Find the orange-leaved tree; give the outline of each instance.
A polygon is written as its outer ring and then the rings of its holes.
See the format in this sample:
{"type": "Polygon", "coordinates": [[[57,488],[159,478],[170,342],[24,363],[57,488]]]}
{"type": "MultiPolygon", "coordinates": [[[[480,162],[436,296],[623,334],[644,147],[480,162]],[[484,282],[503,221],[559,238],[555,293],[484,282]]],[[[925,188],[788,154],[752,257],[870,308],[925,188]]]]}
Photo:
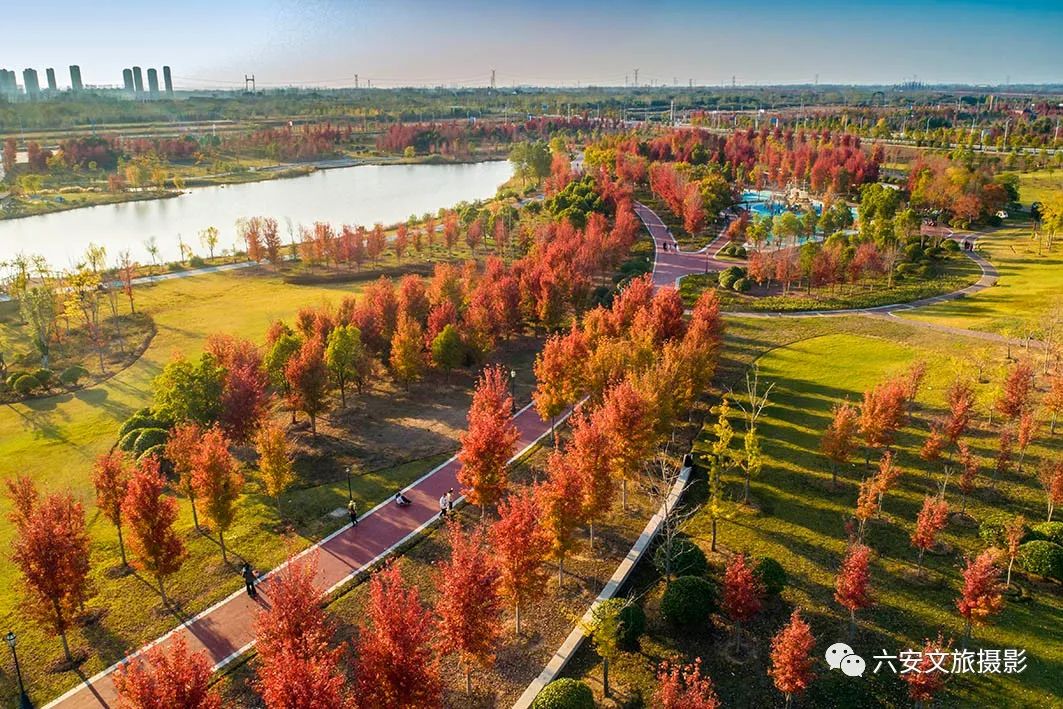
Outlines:
{"type": "Polygon", "coordinates": [[[458,472],[458,479],[471,503],[481,507],[481,518],[486,507],[496,505],[507,486],[507,466],[514,453],[519,434],[512,417],[512,402],[505,373],[501,365],[485,368],[477,384],[469,411],[467,431],[461,435],[461,448],[457,454],[462,466],[458,472]]]}

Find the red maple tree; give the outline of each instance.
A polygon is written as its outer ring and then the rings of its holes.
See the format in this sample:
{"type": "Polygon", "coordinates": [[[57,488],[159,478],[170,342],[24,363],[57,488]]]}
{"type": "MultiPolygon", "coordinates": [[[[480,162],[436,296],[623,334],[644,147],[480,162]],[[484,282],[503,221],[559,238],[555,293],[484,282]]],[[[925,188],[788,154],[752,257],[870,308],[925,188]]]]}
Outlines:
{"type": "Polygon", "coordinates": [[[744,554],[738,554],[726,567],[723,582],[723,595],[721,607],[734,624],[736,651],[740,645],[741,624],[750,620],[760,611],[765,593],[763,583],[756,574],[752,565],[748,564],[744,554]]]}
{"type": "Polygon", "coordinates": [[[777,689],[783,693],[786,699],[786,706],[790,708],[794,696],[803,693],[814,677],[812,652],[814,648],[815,641],[808,623],[802,619],[799,610],[795,609],[790,618],[789,623],[774,636],[771,645],[771,666],[768,673],[773,679],[777,689]]]}
{"type": "Polygon", "coordinates": [[[852,643],[856,629],[856,612],[872,606],[874,601],[870,593],[870,549],[863,544],[855,543],[850,545],[837,575],[834,598],[841,605],[849,611],[850,619],[849,639],[852,643]]]}
{"type": "Polygon", "coordinates": [[[255,618],[255,628],[259,665],[255,685],[268,708],[326,709],[343,707],[349,704],[344,692],[345,676],[340,669],[343,647],[330,648],[329,641],[335,631],[321,604],[320,592],[314,584],[317,568],[316,561],[290,560],[288,564],[271,575],[268,583],[269,603],[255,618]]]}
{"type": "Polygon", "coordinates": [[[10,518],[15,527],[11,558],[23,578],[25,591],[24,606],[28,613],[52,633],[60,637],[67,662],[73,661],[67,637],[75,613],[94,592],[89,579],[89,539],[82,505],[69,494],[50,494],[41,498],[31,480],[25,477],[7,481],[8,492],[15,506],[10,518]]]}
{"type": "Polygon", "coordinates": [[[130,545],[137,557],[133,564],[156,578],[164,603],[168,603],[164,585],[164,578],[179,570],[187,553],[183,543],[172,527],[178,515],[177,504],[173,498],[163,496],[166,481],[160,470],[157,458],[149,456],[139,461],[129,484],[128,491],[122,506],[123,514],[130,531],[130,545]]]}
{"type": "Polygon", "coordinates": [[[215,334],[208,338],[206,350],[214,355],[224,369],[220,422],[229,437],[237,443],[245,443],[251,439],[269,408],[268,377],[264,368],[262,354],[254,343],[229,336],[215,334]]]}
{"type": "Polygon", "coordinates": [[[601,430],[609,443],[609,467],[611,475],[621,480],[622,508],[627,510],[627,480],[638,478],[643,465],[653,454],[656,442],[651,406],[645,395],[626,377],[607,391],[601,406],[593,415],[595,425],[601,430]]]}
{"type": "Polygon", "coordinates": [[[514,606],[515,630],[519,635],[521,629],[521,608],[529,600],[539,597],[545,584],[543,564],[550,549],[550,539],[539,522],[540,502],[533,489],[527,488],[511,493],[498,504],[499,519],[489,528],[489,536],[499,573],[500,593],[514,606]]]}
{"type": "Polygon", "coordinates": [[[565,449],[566,459],[580,481],[583,508],[582,517],[587,521],[589,528],[590,546],[593,553],[594,539],[594,524],[607,518],[612,507],[615,490],[615,482],[610,473],[608,454],[608,437],[597,425],[594,418],[578,410],[571,418],[571,437],[565,449]]]}
{"type": "Polygon", "coordinates": [[[501,638],[502,601],[499,588],[500,572],[486,546],[484,529],[480,526],[466,533],[456,521],[450,521],[447,530],[447,538],[451,548],[450,558],[439,566],[436,575],[436,586],[440,595],[435,608],[439,618],[439,640],[441,653],[456,653],[465,674],[466,693],[472,693],[471,674],[474,664],[486,668],[492,664],[501,638]]]}
{"type": "Polygon", "coordinates": [[[458,480],[464,487],[464,493],[471,503],[481,507],[481,517],[486,507],[496,504],[507,486],[507,466],[514,453],[520,435],[512,419],[513,406],[506,374],[502,367],[496,365],[485,369],[478,382],[468,414],[468,430],[460,436],[461,446],[457,456],[462,465],[458,472],[458,480]]]}
{"type": "Polygon", "coordinates": [[[859,427],[858,415],[856,409],[846,401],[836,405],[833,410],[832,422],[822,436],[820,448],[831,464],[832,484],[837,486],[837,471],[839,467],[848,464],[856,446],[855,437],[859,427]]]}
{"type": "Polygon", "coordinates": [[[655,706],[661,709],[719,709],[721,705],[710,677],[701,673],[701,658],[697,657],[692,664],[681,665],[664,662],[660,665],[657,675],[658,686],[653,698],[655,706]]]}
{"type": "Polygon", "coordinates": [[[973,454],[965,441],[959,441],[958,446],[959,454],[960,476],[957,484],[961,491],[962,499],[961,515],[966,515],[967,498],[975,488],[975,483],[980,467],[980,461],[973,454]]]}
{"type": "Polygon", "coordinates": [[[997,411],[1003,415],[1006,419],[1013,420],[1019,417],[1029,406],[1034,384],[1034,370],[1027,361],[1019,361],[1014,365],[1005,378],[1000,394],[995,404],[997,411]]]}
{"type": "Polygon", "coordinates": [[[949,412],[944,425],[944,434],[950,445],[956,446],[959,439],[967,430],[974,415],[976,399],[974,389],[967,380],[957,379],[948,386],[946,396],[949,412]]]}
{"type": "Polygon", "coordinates": [[[1047,521],[1051,522],[1055,506],[1063,503],[1063,460],[1058,459],[1044,461],[1038,471],[1038,478],[1046,494],[1047,514],[1047,521]]]}
{"type": "Polygon", "coordinates": [[[229,451],[229,441],[225,434],[217,425],[203,433],[193,458],[192,484],[204,505],[204,510],[215,531],[218,533],[223,559],[227,562],[227,556],[224,535],[233,522],[235,515],[235,506],[244,485],[244,479],[239,470],[239,464],[229,451]]]}
{"type": "Polygon", "coordinates": [[[582,479],[579,471],[568,456],[558,451],[552,451],[547,462],[547,480],[536,488],[536,493],[541,502],[542,514],[541,518],[542,524],[550,540],[550,556],[558,562],[558,577],[559,587],[563,585],[564,563],[565,557],[576,545],[576,530],[585,521],[583,501],[584,496],[582,479]]]}
{"type": "Polygon", "coordinates": [[[917,565],[920,572],[922,571],[922,562],[925,552],[935,544],[937,536],[947,523],[948,517],[948,505],[940,496],[926,496],[922,507],[917,517],[914,530],[910,537],[911,543],[918,551],[917,565]]]}
{"type": "Polygon", "coordinates": [[[196,500],[196,491],[193,482],[194,458],[204,431],[196,422],[179,423],[171,430],[165,448],[166,459],[171,462],[178,477],[178,487],[189,497],[195,529],[200,530],[196,500]]]}
{"type": "Polygon", "coordinates": [[[93,483],[96,493],[96,505],[103,515],[115,525],[117,532],[122,565],[127,567],[127,563],[122,526],[122,504],[128,488],[129,473],[123,452],[116,448],[110,452],[99,456],[94,466],[93,483]]]}
{"type": "Polygon", "coordinates": [[[938,692],[943,688],[948,675],[939,668],[935,668],[935,657],[948,656],[950,652],[949,648],[951,642],[945,643],[940,634],[936,641],[925,640],[919,660],[915,665],[913,671],[902,673],[901,677],[908,685],[909,697],[920,706],[925,706],[932,701],[938,692]]]}
{"type": "Polygon", "coordinates": [[[211,687],[212,667],[204,652],[190,652],[183,635],[178,633],[167,644],[153,646],[140,655],[121,664],[113,674],[119,709],[221,709],[222,705],[220,695],[211,687]]]}
{"type": "Polygon", "coordinates": [[[310,419],[312,433],[316,436],[316,417],[326,409],[329,379],[327,367],[324,358],[323,345],[319,339],[312,338],[305,341],[299,350],[285,365],[285,376],[289,386],[289,393],[292,407],[306,413],[310,419]]]}
{"type": "Polygon", "coordinates": [[[987,549],[974,558],[968,558],[963,573],[964,582],[962,587],[961,596],[956,602],[957,608],[965,620],[965,637],[970,641],[973,625],[985,625],[990,616],[1000,612],[1004,604],[1000,580],[1000,570],[996,563],[997,550],[987,549]]]}
{"type": "Polygon", "coordinates": [[[360,705],[376,707],[404,707],[410,709],[431,709],[441,704],[443,687],[440,677],[439,661],[432,649],[433,620],[431,614],[422,604],[417,589],[404,583],[397,565],[390,565],[370,578],[369,599],[365,611],[369,624],[361,629],[357,645],[357,679],[360,705]]]}

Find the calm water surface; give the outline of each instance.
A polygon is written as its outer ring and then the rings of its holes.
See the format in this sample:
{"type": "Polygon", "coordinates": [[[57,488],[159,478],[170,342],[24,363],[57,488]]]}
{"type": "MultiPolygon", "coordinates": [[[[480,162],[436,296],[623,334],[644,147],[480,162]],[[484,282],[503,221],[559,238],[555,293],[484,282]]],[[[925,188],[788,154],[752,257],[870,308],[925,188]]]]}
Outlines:
{"type": "Polygon", "coordinates": [[[54,267],[67,267],[80,260],[89,242],[105,246],[109,263],[114,261],[120,252],[127,249],[136,261],[151,262],[144,242],[155,236],[161,262],[179,258],[179,238],[200,255],[208,253],[199,241],[199,232],[208,226],[216,226],[221,233],[216,251],[235,247],[237,219],[265,215],[277,219],[285,242],[297,225],[323,221],[334,225],[392,223],[463,202],[494,196],[497,187],[512,176],[512,167],[506,160],[472,164],[363,166],[318,171],[308,176],[222,187],[195,188],[176,198],[100,206],[11,220],[0,220],[0,263],[19,253],[43,255],[54,267]]]}

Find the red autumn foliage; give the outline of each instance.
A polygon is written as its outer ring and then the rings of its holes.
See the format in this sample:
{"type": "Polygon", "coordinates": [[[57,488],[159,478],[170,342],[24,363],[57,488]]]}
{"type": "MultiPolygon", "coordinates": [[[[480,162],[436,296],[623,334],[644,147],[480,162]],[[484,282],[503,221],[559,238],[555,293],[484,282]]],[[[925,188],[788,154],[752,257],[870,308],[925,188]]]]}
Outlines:
{"type": "Polygon", "coordinates": [[[288,362],[285,368],[285,376],[290,388],[290,395],[293,408],[303,411],[310,419],[312,433],[316,434],[316,417],[325,410],[327,401],[328,379],[328,372],[324,359],[323,344],[316,338],[306,340],[300,349],[288,362]]]}
{"type": "Polygon", "coordinates": [[[911,700],[925,704],[932,701],[937,694],[944,686],[949,675],[938,668],[931,671],[934,666],[934,657],[949,656],[951,642],[945,643],[939,635],[936,641],[926,640],[924,644],[920,658],[913,671],[907,672],[900,675],[903,680],[908,684],[909,696],[911,700]]]}
{"type": "Polygon", "coordinates": [[[737,624],[751,620],[761,609],[765,592],[763,584],[754,571],[753,566],[748,563],[744,554],[739,554],[727,565],[723,581],[723,597],[721,606],[726,615],[737,624]]]}
{"type": "Polygon", "coordinates": [[[156,577],[165,602],[164,579],[180,569],[186,554],[184,543],[172,527],[178,516],[177,502],[172,498],[163,496],[166,481],[159,469],[159,462],[153,455],[139,461],[130,482],[122,510],[130,532],[130,545],[137,557],[133,565],[156,577]]]}
{"type": "Polygon", "coordinates": [[[289,560],[288,564],[271,575],[269,582],[269,604],[255,618],[256,647],[259,659],[258,679],[254,684],[268,708],[326,709],[343,707],[349,703],[344,692],[345,676],[340,669],[343,647],[330,648],[329,642],[335,630],[321,604],[320,593],[314,583],[318,565],[312,561],[289,560]]]}
{"type": "Polygon", "coordinates": [[[664,709],[720,709],[721,705],[710,677],[702,674],[700,656],[692,664],[682,665],[672,665],[667,662],[662,663],[657,674],[658,687],[653,698],[654,706],[664,709]]]}
{"type": "Polygon", "coordinates": [[[918,550],[918,560],[920,567],[924,553],[934,545],[938,535],[946,526],[948,519],[948,507],[946,502],[940,497],[927,496],[917,517],[915,527],[910,539],[912,546],[918,550]]]}
{"type": "Polygon", "coordinates": [[[16,527],[11,549],[11,559],[20,572],[25,589],[24,608],[50,632],[60,637],[67,660],[72,659],[66,635],[76,612],[94,592],[88,576],[90,551],[83,506],[68,494],[50,494],[41,498],[28,477],[7,481],[8,491],[15,508],[9,517],[16,527]]]}
{"type": "Polygon", "coordinates": [[[1018,361],[1006,375],[1000,395],[995,404],[996,410],[1009,420],[1017,419],[1029,406],[1034,384],[1034,372],[1030,364],[1024,361],[1018,361]]]}
{"type": "Polygon", "coordinates": [[[858,415],[856,409],[846,401],[834,406],[832,421],[821,440],[821,450],[831,463],[832,477],[836,484],[837,467],[847,465],[856,447],[855,436],[859,427],[858,415]]]}
{"type": "Polygon", "coordinates": [[[361,706],[382,707],[404,707],[408,709],[432,709],[441,705],[443,689],[438,659],[433,651],[432,640],[434,625],[431,613],[422,605],[417,588],[404,584],[397,566],[390,565],[370,578],[369,598],[365,611],[368,623],[360,632],[356,650],[358,698],[361,706]]]}
{"type": "Polygon", "coordinates": [[[1000,612],[1004,604],[1000,577],[1001,571],[996,562],[997,550],[987,549],[973,559],[968,558],[962,575],[964,580],[960,597],[956,602],[957,607],[966,624],[966,633],[969,637],[973,626],[986,624],[990,616],[1000,612]]]}
{"type": "Polygon", "coordinates": [[[231,525],[235,516],[235,506],[244,485],[244,479],[239,470],[239,464],[229,452],[229,440],[221,429],[215,426],[203,433],[192,459],[192,485],[204,506],[204,511],[218,535],[224,560],[227,556],[224,535],[231,525]]]}
{"type": "Polygon", "coordinates": [[[98,510],[116,527],[123,566],[127,564],[122,527],[123,523],[121,506],[127,492],[130,477],[125,458],[118,448],[98,457],[94,467],[93,482],[98,510]]]}
{"type": "Polygon", "coordinates": [[[801,617],[799,609],[795,609],[792,614],[789,623],[774,636],[771,645],[771,665],[769,672],[777,689],[785,695],[789,704],[793,696],[803,693],[814,677],[813,666],[814,660],[812,653],[814,649],[815,641],[808,623],[801,617]]]}
{"type": "Polygon", "coordinates": [[[964,380],[957,379],[950,384],[946,392],[946,396],[949,412],[944,425],[944,433],[950,445],[955,446],[960,437],[964,434],[969,426],[974,414],[975,400],[975,392],[970,383],[964,380]]]}
{"type": "Polygon", "coordinates": [[[119,709],[221,709],[222,701],[217,691],[211,688],[212,670],[210,662],[204,652],[190,653],[183,635],[178,634],[165,646],[155,646],[117,668],[113,674],[119,709]]]}
{"type": "Polygon", "coordinates": [[[267,413],[269,404],[268,381],[260,351],[252,342],[222,335],[212,335],[207,342],[207,351],[214,355],[225,370],[221,403],[222,407],[220,422],[223,428],[232,440],[238,443],[247,443],[256,431],[260,422],[267,413]]]}
{"type": "Polygon", "coordinates": [[[489,528],[489,536],[499,574],[500,590],[504,598],[514,605],[516,631],[520,633],[520,616],[523,605],[529,600],[539,597],[545,584],[546,577],[543,568],[544,561],[550,549],[550,538],[539,522],[540,501],[532,488],[509,494],[498,506],[499,519],[489,528]]]}
{"type": "Polygon", "coordinates": [[[838,603],[850,612],[850,637],[855,629],[855,613],[873,605],[874,601],[870,593],[870,548],[858,542],[850,545],[839,569],[836,579],[834,598],[838,603]]]}
{"type": "Polygon", "coordinates": [[[501,365],[486,368],[478,381],[468,415],[468,430],[461,435],[461,448],[457,456],[462,465],[458,473],[458,480],[464,487],[464,493],[472,504],[484,507],[496,504],[507,486],[507,466],[514,453],[519,434],[512,419],[513,406],[506,374],[501,365]]]}
{"type": "Polygon", "coordinates": [[[481,526],[466,533],[456,521],[450,521],[447,530],[447,538],[451,548],[450,558],[439,565],[436,574],[436,586],[439,592],[436,610],[439,617],[439,643],[442,654],[456,653],[465,674],[467,692],[471,690],[471,672],[474,664],[486,668],[493,663],[496,650],[501,641],[502,600],[500,593],[500,572],[486,546],[486,536],[481,526]]]}

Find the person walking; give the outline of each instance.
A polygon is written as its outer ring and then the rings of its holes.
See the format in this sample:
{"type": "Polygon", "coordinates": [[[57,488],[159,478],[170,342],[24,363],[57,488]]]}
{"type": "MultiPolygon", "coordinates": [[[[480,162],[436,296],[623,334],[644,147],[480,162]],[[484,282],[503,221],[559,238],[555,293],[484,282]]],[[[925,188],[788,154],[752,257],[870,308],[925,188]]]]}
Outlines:
{"type": "Polygon", "coordinates": [[[257,579],[255,573],[249,563],[245,562],[242,568],[242,575],[245,582],[245,587],[248,594],[252,599],[257,599],[257,592],[255,586],[257,579]]]}
{"type": "Polygon", "coordinates": [[[443,494],[439,499],[439,514],[440,518],[446,517],[448,510],[448,505],[447,494],[443,494]]]}
{"type": "Polygon", "coordinates": [[[454,502],[454,492],[453,488],[449,488],[446,494],[447,506],[448,513],[453,512],[454,502]]]}
{"type": "Polygon", "coordinates": [[[357,507],[356,502],[352,499],[350,499],[347,506],[347,510],[349,515],[351,527],[357,526],[358,522],[357,507]]]}

